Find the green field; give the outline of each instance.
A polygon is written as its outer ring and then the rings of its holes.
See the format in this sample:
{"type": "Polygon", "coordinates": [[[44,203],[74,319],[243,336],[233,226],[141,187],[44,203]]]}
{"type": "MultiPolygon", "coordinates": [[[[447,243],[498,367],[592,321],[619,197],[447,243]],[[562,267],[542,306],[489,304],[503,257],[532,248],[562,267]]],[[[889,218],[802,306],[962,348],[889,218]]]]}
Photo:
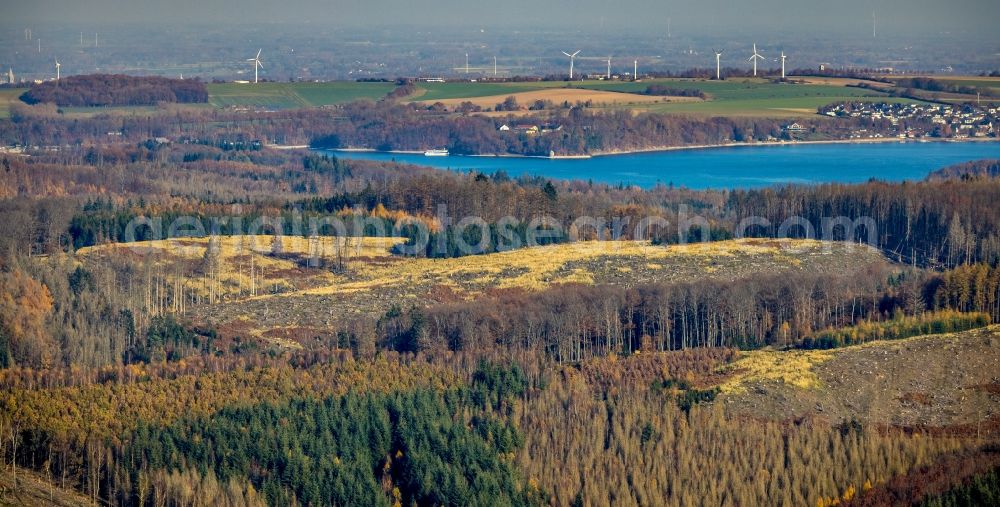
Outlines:
{"type": "MultiPolygon", "coordinates": [[[[370,83],[348,82],[313,83],[270,83],[238,84],[234,83],[208,84],[210,106],[216,107],[241,106],[248,106],[275,109],[286,109],[330,105],[366,99],[377,100],[392,91],[396,86],[391,83],[370,83]]],[[[135,107],[69,108],[62,108],[65,114],[84,116],[101,113],[147,113],[156,110],[153,106],[135,107]]],[[[0,89],[0,118],[9,118],[9,107],[25,89],[0,89]]],[[[187,107],[206,107],[205,105],[188,104],[187,107]]]]}
{"type": "Polygon", "coordinates": [[[417,83],[418,90],[422,90],[417,95],[411,96],[411,100],[428,101],[465,98],[470,98],[517,93],[555,87],[565,86],[565,82],[533,82],[511,83],[480,83],[464,82],[426,83],[417,83]]]}
{"type": "Polygon", "coordinates": [[[376,100],[391,92],[396,86],[391,83],[365,83],[344,81],[324,83],[274,83],[240,84],[234,83],[208,84],[209,98],[210,104],[216,107],[241,106],[249,106],[276,109],[283,109],[324,106],[366,99],[376,100]]]}
{"type": "MultiPolygon", "coordinates": [[[[778,84],[764,80],[745,79],[722,81],[683,79],[658,79],[639,82],[599,81],[575,82],[572,87],[633,93],[644,91],[651,83],[680,89],[695,88],[709,95],[708,101],[635,105],[642,110],[700,115],[765,116],[777,117],[809,115],[825,104],[853,100],[883,100],[895,102],[913,102],[906,99],[896,99],[871,90],[830,85],[804,85],[778,84]]],[[[234,83],[208,84],[210,107],[246,106],[271,109],[288,109],[338,104],[363,99],[376,100],[391,92],[396,85],[389,83],[365,83],[343,81],[322,83],[276,83],[240,84],[234,83]]],[[[446,83],[417,83],[419,92],[408,99],[415,101],[428,101],[501,95],[567,86],[566,82],[553,81],[549,82],[493,83],[450,82],[446,83]]],[[[9,117],[9,106],[23,90],[0,90],[0,118],[9,117]]],[[[122,109],[124,113],[135,112],[133,108],[66,108],[65,113],[83,115],[122,109]]],[[[948,81],[975,86],[1000,86],[1000,81],[964,79],[948,81]]]]}
{"type": "MultiPolygon", "coordinates": [[[[645,104],[636,107],[647,111],[708,115],[756,116],[797,116],[813,114],[817,108],[831,103],[858,100],[899,102],[906,103],[913,100],[891,98],[880,92],[865,89],[831,85],[805,85],[779,84],[759,79],[745,79],[722,81],[683,79],[656,79],[639,82],[597,81],[575,82],[572,87],[631,93],[643,92],[651,83],[679,89],[697,89],[709,95],[709,101],[654,104],[645,104]]],[[[410,99],[424,101],[499,95],[568,86],[566,82],[490,83],[455,82],[451,83],[421,83],[417,86],[423,91],[410,99]]]]}
{"type": "Polygon", "coordinates": [[[18,97],[26,90],[22,89],[0,89],[0,119],[5,119],[9,117],[10,113],[10,104],[18,100],[18,97]]]}
{"type": "Polygon", "coordinates": [[[996,78],[962,78],[958,79],[939,79],[944,83],[961,86],[966,86],[993,90],[992,91],[997,94],[1000,94],[1000,79],[996,78]]]}

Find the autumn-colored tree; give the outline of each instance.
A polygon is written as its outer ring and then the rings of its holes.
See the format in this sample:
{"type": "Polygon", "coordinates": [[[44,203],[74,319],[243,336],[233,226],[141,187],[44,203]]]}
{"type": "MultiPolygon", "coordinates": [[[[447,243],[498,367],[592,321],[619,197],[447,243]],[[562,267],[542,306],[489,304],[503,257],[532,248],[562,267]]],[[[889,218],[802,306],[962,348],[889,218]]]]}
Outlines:
{"type": "Polygon", "coordinates": [[[48,288],[19,270],[0,274],[0,365],[5,367],[14,364],[41,367],[51,366],[56,357],[56,345],[45,329],[46,316],[51,312],[53,302],[48,288]]]}

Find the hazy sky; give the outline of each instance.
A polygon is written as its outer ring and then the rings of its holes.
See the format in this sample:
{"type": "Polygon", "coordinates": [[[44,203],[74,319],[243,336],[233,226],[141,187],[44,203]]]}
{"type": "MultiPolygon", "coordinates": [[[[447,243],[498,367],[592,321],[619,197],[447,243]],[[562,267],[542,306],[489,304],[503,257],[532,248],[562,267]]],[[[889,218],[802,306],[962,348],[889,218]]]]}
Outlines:
{"type": "Polygon", "coordinates": [[[602,17],[607,27],[631,26],[638,30],[665,29],[666,18],[672,18],[672,32],[677,33],[719,30],[738,26],[747,30],[772,29],[788,33],[817,31],[842,33],[849,35],[871,30],[872,9],[878,11],[879,23],[885,33],[971,32],[984,34],[992,44],[998,40],[996,25],[1000,17],[1000,1],[988,0],[277,0],[0,0],[4,24],[57,22],[106,23],[124,22],[179,23],[198,21],[248,23],[271,22],[303,22],[353,25],[357,27],[391,24],[406,24],[481,27],[550,26],[561,29],[576,27],[591,29],[601,25],[602,17]]]}

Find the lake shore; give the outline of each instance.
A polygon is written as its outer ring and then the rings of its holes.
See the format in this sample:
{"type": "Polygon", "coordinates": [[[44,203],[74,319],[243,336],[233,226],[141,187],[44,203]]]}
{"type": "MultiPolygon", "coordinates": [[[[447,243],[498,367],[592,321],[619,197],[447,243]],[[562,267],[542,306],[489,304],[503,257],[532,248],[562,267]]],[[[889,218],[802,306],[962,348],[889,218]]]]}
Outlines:
{"type": "MultiPolygon", "coordinates": [[[[448,155],[455,157],[508,158],[517,158],[567,160],[587,159],[597,157],[608,157],[637,154],[691,150],[704,150],[721,148],[750,147],[845,144],[912,143],[967,143],[1000,142],[998,138],[931,139],[869,138],[860,138],[858,139],[840,139],[804,141],[746,142],[717,144],[668,146],[623,150],[615,150],[595,152],[589,154],[544,156],[540,155],[527,155],[506,153],[492,154],[448,155]]],[[[370,148],[339,148],[335,149],[313,148],[306,146],[285,146],[273,145],[274,149],[314,149],[320,151],[347,152],[371,152],[395,154],[420,155],[425,152],[421,150],[396,150],[382,151],[370,148]]]]}
{"type": "Polygon", "coordinates": [[[700,150],[735,147],[760,147],[783,146],[810,145],[850,144],[909,143],[958,143],[981,142],[1000,142],[998,138],[935,139],[861,138],[859,139],[847,139],[804,141],[787,141],[719,144],[656,147],[641,149],[608,151],[591,153],[591,157],[606,157],[637,154],[690,150],[700,150]]]}

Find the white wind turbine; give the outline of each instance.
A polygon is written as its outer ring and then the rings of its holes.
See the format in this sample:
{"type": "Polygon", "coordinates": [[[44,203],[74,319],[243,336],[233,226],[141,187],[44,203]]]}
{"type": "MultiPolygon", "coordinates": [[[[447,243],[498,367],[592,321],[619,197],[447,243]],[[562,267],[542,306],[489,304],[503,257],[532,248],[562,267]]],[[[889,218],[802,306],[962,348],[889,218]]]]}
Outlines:
{"type": "Polygon", "coordinates": [[[757,52],[756,44],[754,42],[753,47],[753,55],[747,60],[753,62],[753,76],[756,77],[757,75],[757,60],[764,60],[765,58],[757,52]]]}
{"type": "Polygon", "coordinates": [[[609,55],[607,59],[607,73],[606,78],[609,79],[611,78],[611,60],[613,58],[609,55]]]}
{"type": "Polygon", "coordinates": [[[786,76],[785,73],[785,64],[787,56],[785,55],[783,51],[782,51],[780,56],[781,66],[781,78],[784,80],[786,76]]]}
{"type": "Polygon", "coordinates": [[[264,68],[260,60],[260,56],[263,49],[259,49],[259,50],[255,58],[247,59],[248,62],[253,62],[255,75],[254,84],[258,83],[258,68],[264,68]]]}
{"type": "Polygon", "coordinates": [[[715,52],[717,70],[716,75],[716,80],[721,80],[721,57],[724,51],[720,50],[713,50],[714,54],[715,52]]]}
{"type": "Polygon", "coordinates": [[[574,63],[575,58],[581,51],[581,49],[571,54],[564,51],[563,50],[563,54],[570,58],[570,66],[569,79],[571,80],[573,79],[574,63]]]}
{"type": "Polygon", "coordinates": [[[56,80],[59,81],[61,76],[61,64],[59,63],[57,59],[55,59],[56,76],[56,80]]]}

